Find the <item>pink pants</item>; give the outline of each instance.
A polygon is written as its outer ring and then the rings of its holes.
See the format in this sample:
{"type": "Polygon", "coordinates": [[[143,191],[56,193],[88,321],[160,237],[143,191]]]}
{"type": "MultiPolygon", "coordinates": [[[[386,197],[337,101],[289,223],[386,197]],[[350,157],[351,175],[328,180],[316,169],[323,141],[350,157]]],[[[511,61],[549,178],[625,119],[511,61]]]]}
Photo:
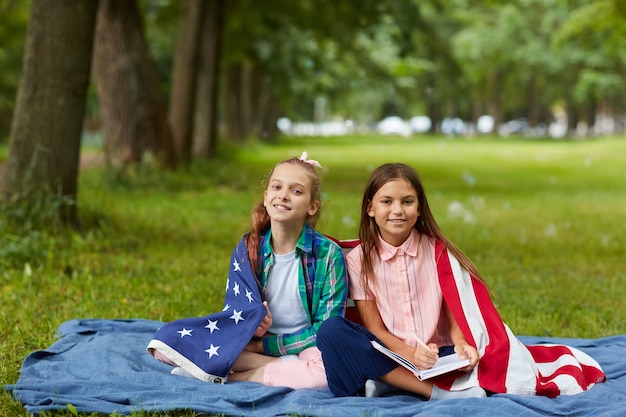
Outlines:
{"type": "MultiPolygon", "coordinates": [[[[316,347],[312,347],[304,350],[297,355],[297,359],[293,359],[271,362],[265,365],[264,370],[264,384],[270,386],[287,386],[295,389],[302,388],[313,388],[322,389],[328,387],[325,371],[320,350],[316,347]]],[[[152,353],[157,360],[172,366],[178,366],[157,350],[153,350],[152,353]]]]}
{"type": "Polygon", "coordinates": [[[311,388],[322,389],[328,387],[325,371],[320,350],[316,347],[312,347],[304,350],[297,355],[297,360],[283,360],[269,363],[264,366],[264,384],[271,386],[285,386],[296,389],[303,388],[311,388]]]}
{"type": "Polygon", "coordinates": [[[178,366],[172,361],[164,355],[159,351],[155,349],[152,349],[151,352],[154,358],[166,364],[173,366],[178,366]]]}

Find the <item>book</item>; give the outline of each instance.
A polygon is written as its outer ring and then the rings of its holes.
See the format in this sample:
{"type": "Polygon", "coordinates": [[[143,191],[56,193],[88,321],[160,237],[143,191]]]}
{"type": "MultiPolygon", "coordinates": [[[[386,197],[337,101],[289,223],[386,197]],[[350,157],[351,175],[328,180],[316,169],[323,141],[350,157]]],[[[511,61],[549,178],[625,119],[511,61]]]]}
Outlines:
{"type": "Polygon", "coordinates": [[[375,341],[370,341],[374,348],[410,371],[420,380],[425,380],[437,376],[461,369],[470,364],[469,359],[460,359],[457,354],[452,354],[440,357],[439,359],[432,368],[420,370],[413,363],[382,345],[375,341]]]}

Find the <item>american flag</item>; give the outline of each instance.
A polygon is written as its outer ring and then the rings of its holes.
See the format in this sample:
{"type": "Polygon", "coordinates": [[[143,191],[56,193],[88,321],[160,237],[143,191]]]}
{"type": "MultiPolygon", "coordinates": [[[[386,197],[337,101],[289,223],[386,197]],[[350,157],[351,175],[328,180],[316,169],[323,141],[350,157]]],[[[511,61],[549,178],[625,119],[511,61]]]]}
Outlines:
{"type": "Polygon", "coordinates": [[[157,351],[198,379],[215,383],[225,383],[235,361],[252,337],[258,326],[266,315],[266,309],[262,303],[262,299],[255,275],[250,265],[245,239],[242,239],[233,252],[231,258],[231,266],[228,277],[224,305],[222,311],[206,316],[180,319],[166,324],[157,330],[147,347],[149,352],[157,351]]]}
{"type": "Polygon", "coordinates": [[[564,345],[550,344],[524,345],[503,322],[491,300],[486,285],[461,269],[457,260],[449,256],[443,242],[437,242],[435,248],[440,286],[445,300],[469,344],[477,348],[481,358],[476,368],[470,373],[456,373],[431,380],[440,387],[449,390],[459,390],[478,385],[495,393],[508,393],[522,395],[538,395],[550,397],[577,394],[590,388],[597,383],[605,381],[606,377],[601,367],[592,357],[577,349],[564,345]]]}

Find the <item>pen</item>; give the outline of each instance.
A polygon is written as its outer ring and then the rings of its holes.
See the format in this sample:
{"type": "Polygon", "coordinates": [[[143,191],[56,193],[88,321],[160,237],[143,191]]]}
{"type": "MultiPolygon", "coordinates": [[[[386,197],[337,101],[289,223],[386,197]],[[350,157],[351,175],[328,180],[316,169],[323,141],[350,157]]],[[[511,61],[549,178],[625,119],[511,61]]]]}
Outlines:
{"type": "Polygon", "coordinates": [[[417,343],[423,347],[427,348],[429,350],[434,351],[422,340],[421,340],[413,330],[409,330],[409,332],[417,342],[417,343]]]}
{"type": "Polygon", "coordinates": [[[413,337],[415,341],[417,341],[418,344],[429,349],[430,349],[429,346],[416,335],[415,331],[411,330],[409,330],[409,332],[413,337]]]}

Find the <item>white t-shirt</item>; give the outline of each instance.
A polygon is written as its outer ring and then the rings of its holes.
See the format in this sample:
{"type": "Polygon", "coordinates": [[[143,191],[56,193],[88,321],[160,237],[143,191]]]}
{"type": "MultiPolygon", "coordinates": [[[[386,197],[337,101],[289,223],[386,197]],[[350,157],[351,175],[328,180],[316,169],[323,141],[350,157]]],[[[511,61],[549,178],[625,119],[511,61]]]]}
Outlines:
{"type": "Polygon", "coordinates": [[[272,315],[272,326],[267,330],[275,334],[287,334],[294,333],[306,327],[310,327],[310,320],[300,297],[298,287],[298,270],[300,261],[295,257],[295,250],[287,254],[279,255],[274,254],[274,262],[268,274],[267,283],[265,288],[267,301],[272,315]]]}

